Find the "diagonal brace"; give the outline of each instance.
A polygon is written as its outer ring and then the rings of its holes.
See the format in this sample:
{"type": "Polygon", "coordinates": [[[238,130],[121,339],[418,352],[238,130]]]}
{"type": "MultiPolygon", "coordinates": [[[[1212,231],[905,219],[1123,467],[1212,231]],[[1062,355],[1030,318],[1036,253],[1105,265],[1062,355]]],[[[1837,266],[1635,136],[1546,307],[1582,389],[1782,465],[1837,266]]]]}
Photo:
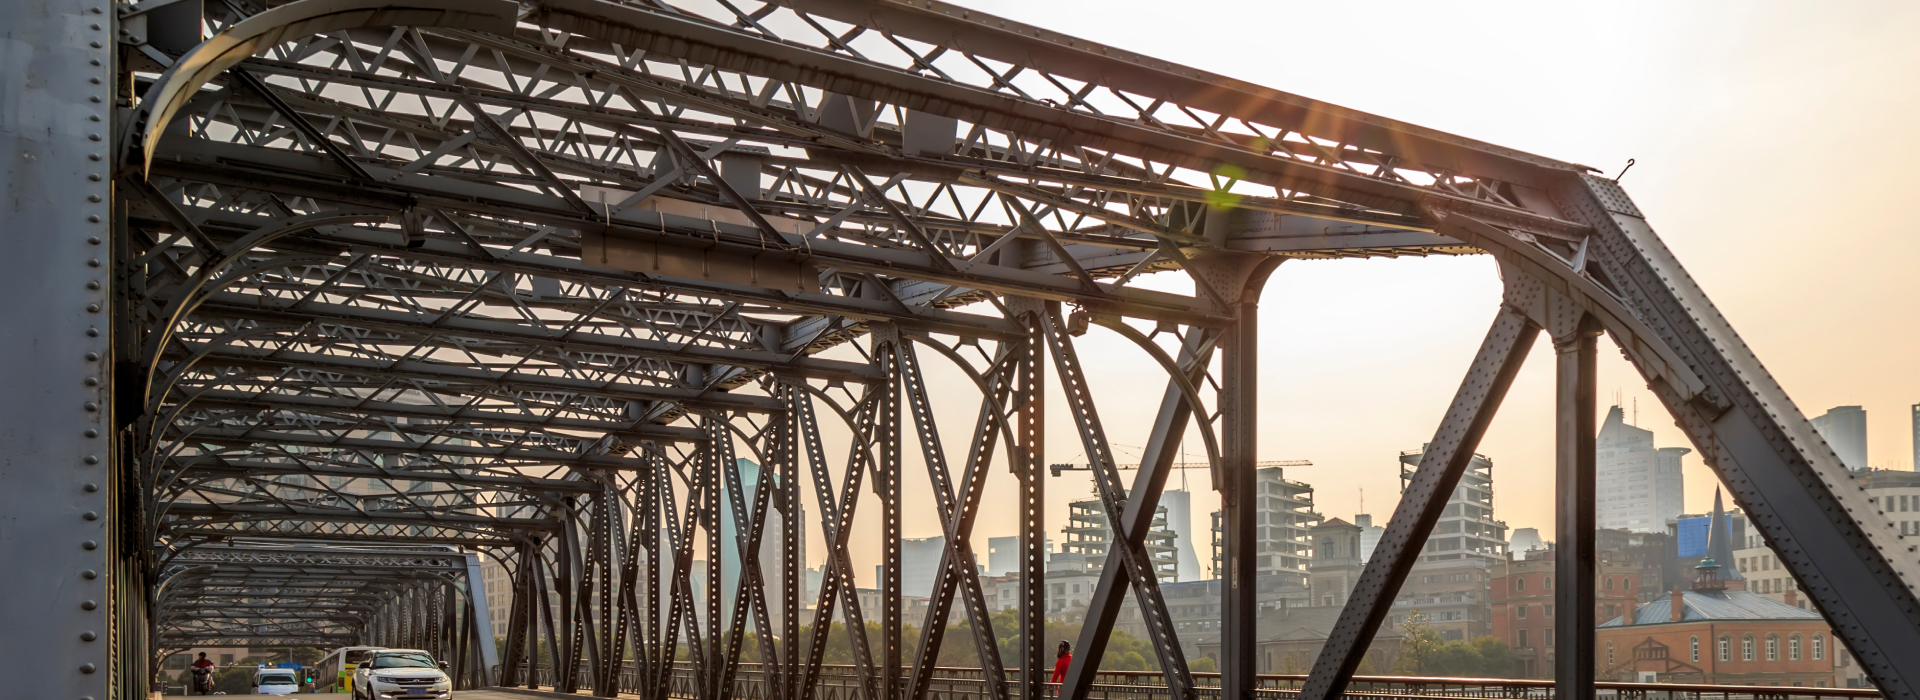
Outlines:
{"type": "Polygon", "coordinates": [[[1413,478],[1395,510],[1372,557],[1368,561],[1354,590],[1299,694],[1299,700],[1332,700],[1341,697],[1389,610],[1393,600],[1460,479],[1540,330],[1518,309],[1503,304],[1433,440],[1428,445],[1413,478]]]}

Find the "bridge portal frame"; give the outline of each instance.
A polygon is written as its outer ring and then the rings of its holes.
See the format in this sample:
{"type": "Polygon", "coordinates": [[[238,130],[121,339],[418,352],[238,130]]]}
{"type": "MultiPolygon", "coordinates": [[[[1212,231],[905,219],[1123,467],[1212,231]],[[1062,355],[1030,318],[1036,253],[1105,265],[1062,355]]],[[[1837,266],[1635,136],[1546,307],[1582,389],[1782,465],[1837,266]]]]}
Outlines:
{"type": "MultiPolygon", "coordinates": [[[[898,550],[904,411],[913,422],[950,541],[936,609],[959,601],[979,629],[978,583],[955,574],[994,440],[1004,440],[1023,497],[1021,698],[1043,696],[1040,428],[1045,356],[1052,356],[1122,549],[1101,578],[1096,634],[1130,587],[1144,611],[1166,618],[1137,557],[1138,514],[1152,512],[1163,470],[1143,469],[1130,494],[1119,482],[1070,338],[1094,322],[1134,339],[1170,376],[1151,444],[1168,445],[1188,422],[1208,439],[1217,488],[1246,479],[1254,457],[1254,310],[1261,282],[1281,258],[1486,252],[1500,260],[1508,291],[1496,321],[1301,695],[1314,700],[1339,695],[1532,338],[1544,328],[1562,352],[1562,517],[1591,520],[1592,332],[1612,335],[1886,695],[1912,699],[1920,630],[1913,561],[1784,394],[1666,249],[1619,186],[1567,164],[1293,96],[936,2],[790,0],[751,9],[716,1],[732,18],[592,0],[457,5],[429,0],[304,0],[255,14],[248,3],[131,5],[49,0],[15,6],[5,29],[37,70],[0,126],[19,223],[7,278],[27,305],[3,381],[46,405],[10,404],[7,510],[33,542],[6,553],[49,562],[49,575],[9,584],[7,622],[79,634],[54,652],[72,670],[33,679],[48,698],[127,695],[145,687],[150,662],[131,643],[151,626],[158,553],[179,537],[394,538],[492,548],[510,561],[515,591],[504,683],[541,642],[562,661],[554,685],[611,695],[627,648],[641,661],[644,690],[666,692],[677,646],[689,646],[703,699],[729,694],[750,618],[766,657],[808,697],[827,635],[799,654],[794,536],[783,526],[779,626],[773,623],[757,557],[770,511],[798,517],[802,463],[810,467],[833,553],[816,611],[841,606],[858,649],[869,649],[846,543],[863,477],[882,493],[886,541],[878,666],[857,654],[862,698],[917,695],[941,633],[930,623],[916,665],[905,667],[898,550]],[[984,398],[966,473],[954,491],[914,348],[934,349],[972,377],[984,398]],[[990,193],[1006,218],[947,214],[916,202],[904,182],[990,193]],[[827,405],[856,437],[837,495],[812,412],[827,405]],[[695,590],[691,554],[719,563],[725,536],[741,551],[741,587],[725,592],[713,570],[695,590]],[[446,107],[449,121],[410,119],[373,99],[372,89],[446,107]],[[1138,274],[1181,270],[1196,288],[1190,297],[1127,286],[1138,274]],[[393,493],[366,494],[258,476],[370,479],[393,493]],[[411,315],[385,317],[331,290],[412,300],[411,315]],[[462,365],[435,354],[476,348],[521,361],[462,365]],[[736,445],[769,466],[749,485],[733,462],[736,445]],[[607,270],[610,255],[646,255],[654,272],[607,270]],[[414,145],[408,159],[358,130],[379,128],[414,145]],[[26,608],[39,589],[55,601],[97,590],[76,607],[26,608]],[[477,303],[523,310],[517,323],[480,317],[477,303]],[[293,401],[349,385],[344,406],[293,401]],[[657,332],[637,342],[606,331],[608,320],[657,332]],[[865,363],[807,357],[837,347],[856,349],[865,363]],[[649,71],[649,55],[680,61],[681,77],[649,71]],[[721,533],[722,508],[744,518],[747,532],[721,533]],[[45,371],[84,359],[80,383],[45,371]],[[939,62],[957,55],[979,70],[962,76],[939,62]],[[360,88],[372,109],[323,88],[360,88]],[[533,357],[591,371],[527,367],[533,357]],[[57,269],[97,278],[66,285],[57,269]]],[[[1228,498],[1225,695],[1250,698],[1252,601],[1245,502],[1228,498]]],[[[427,618],[453,600],[405,587],[384,603],[427,618]]],[[[1189,693],[1176,639],[1155,634],[1154,647],[1182,693],[1189,693]]],[[[1068,697],[1082,698],[1100,650],[1076,658],[1068,697]]],[[[1591,584],[1591,551],[1569,547],[1575,592],[1591,584]]],[[[413,630],[362,626],[362,638],[402,639],[413,630]]],[[[1564,684],[1562,698],[1592,695],[1583,681],[1564,684]]]]}

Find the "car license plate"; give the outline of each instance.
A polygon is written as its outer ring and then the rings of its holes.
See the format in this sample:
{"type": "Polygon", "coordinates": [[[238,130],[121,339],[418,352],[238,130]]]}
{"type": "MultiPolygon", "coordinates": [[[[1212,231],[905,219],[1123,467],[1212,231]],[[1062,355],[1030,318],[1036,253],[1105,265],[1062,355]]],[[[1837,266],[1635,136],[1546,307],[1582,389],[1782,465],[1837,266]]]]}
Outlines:
{"type": "Polygon", "coordinates": [[[407,689],[407,695],[424,695],[428,694],[429,690],[420,688],[407,689]]]}

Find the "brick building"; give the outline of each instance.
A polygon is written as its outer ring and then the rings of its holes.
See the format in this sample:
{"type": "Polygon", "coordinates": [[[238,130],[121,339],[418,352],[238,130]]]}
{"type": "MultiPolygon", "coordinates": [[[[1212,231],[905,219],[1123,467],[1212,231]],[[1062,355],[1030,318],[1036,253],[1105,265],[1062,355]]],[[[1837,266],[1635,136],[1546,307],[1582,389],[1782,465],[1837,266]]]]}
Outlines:
{"type": "Polygon", "coordinates": [[[1638,581],[1634,586],[1638,603],[1652,602],[1675,588],[1684,588],[1690,580],[1691,571],[1683,571],[1679,566],[1674,543],[1670,534],[1631,531],[1619,529],[1598,529],[1595,534],[1595,547],[1603,558],[1633,567],[1637,571],[1638,581]]]}
{"type": "MultiPolygon", "coordinates": [[[[1533,558],[1495,564],[1491,585],[1491,619],[1493,636],[1507,643],[1521,661],[1520,676],[1528,678],[1551,678],[1555,643],[1555,568],[1551,550],[1535,550],[1533,558]]],[[[1603,621],[1619,617],[1635,607],[1643,570],[1634,562],[1611,559],[1608,552],[1601,552],[1596,573],[1596,619],[1603,621]]]]}

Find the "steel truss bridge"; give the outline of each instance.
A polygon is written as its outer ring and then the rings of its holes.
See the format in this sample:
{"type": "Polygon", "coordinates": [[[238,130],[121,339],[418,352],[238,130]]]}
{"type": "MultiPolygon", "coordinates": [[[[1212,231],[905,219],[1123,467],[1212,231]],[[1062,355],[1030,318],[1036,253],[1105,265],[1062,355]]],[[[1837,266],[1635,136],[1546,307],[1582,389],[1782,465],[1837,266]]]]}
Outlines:
{"type": "Polygon", "coordinates": [[[1183,435],[1198,435],[1225,505],[1222,669],[1204,695],[1254,697],[1254,518],[1256,308],[1264,281],[1287,259],[1488,253],[1499,261],[1505,298],[1329,642],[1295,697],[1340,697],[1528,350],[1542,332],[1556,346],[1559,533],[1558,696],[1593,694],[1594,469],[1596,337],[1611,335],[1886,697],[1920,698],[1920,562],[1617,186],[1587,168],[1366,114],[931,0],[142,0],[27,0],[0,5],[6,87],[0,93],[9,331],[0,342],[2,656],[35,663],[6,684],[29,698],[142,698],[164,653],[189,645],[373,643],[427,647],[454,661],[461,684],[533,685],[528,661],[550,656],[553,687],[610,694],[626,681],[643,696],[729,697],[751,642],[769,698],[810,700],[825,674],[846,676],[862,700],[923,698],[949,614],[981,628],[987,616],[969,535],[986,494],[1018,498],[1022,535],[1018,649],[980,645],[981,671],[980,698],[1086,697],[1123,600],[1143,610],[1169,698],[1200,697],[1141,544],[1183,435]],[[1058,388],[1117,536],[1064,685],[1044,684],[1044,399],[1058,388]],[[1099,411],[1128,388],[1088,386],[1075,339],[1092,324],[1127,338],[1165,381],[1139,470],[1123,480],[1099,411]],[[901,593],[902,483],[928,478],[947,546],[927,619],[905,619],[901,593]],[[878,511],[885,551],[879,608],[861,606],[847,545],[859,509],[878,511]],[[827,635],[803,637],[798,612],[809,606],[879,652],[849,671],[824,667],[827,635]],[[803,600],[798,528],[767,524],[810,519],[831,550],[818,599],[803,600]],[[507,644],[495,653],[478,565],[489,557],[510,572],[507,644]],[[930,395],[926,368],[935,362],[970,379],[975,396],[930,395]],[[717,572],[725,536],[742,552],[735,590],[717,572]],[[976,408],[972,424],[935,424],[935,401],[976,408]],[[1146,274],[1181,277],[1188,294],[1138,285],[1146,274]],[[764,466],[749,484],[733,465],[742,457],[764,466]],[[738,513],[743,527],[722,533],[721,510],[738,513]],[[907,625],[925,630],[909,658],[907,625]],[[950,453],[941,432],[970,438],[950,453]]]}

